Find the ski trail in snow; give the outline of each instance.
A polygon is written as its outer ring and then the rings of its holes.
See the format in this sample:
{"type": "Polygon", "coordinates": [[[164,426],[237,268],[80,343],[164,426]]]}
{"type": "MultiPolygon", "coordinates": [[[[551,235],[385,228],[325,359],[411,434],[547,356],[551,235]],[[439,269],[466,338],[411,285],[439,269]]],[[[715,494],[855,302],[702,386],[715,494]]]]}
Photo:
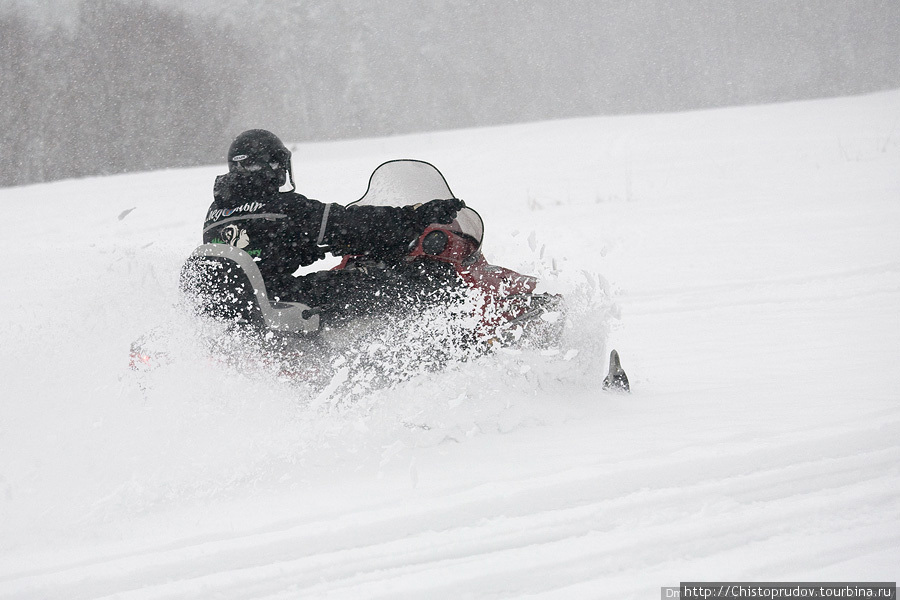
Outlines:
{"type": "Polygon", "coordinates": [[[714,456],[694,445],[686,445],[663,460],[637,457],[610,465],[599,463],[534,477],[490,483],[396,506],[362,506],[329,519],[295,522],[280,529],[209,540],[188,540],[124,556],[113,556],[0,578],[0,597],[126,598],[131,599],[193,598],[384,597],[445,597],[457,589],[480,590],[485,595],[514,596],[520,593],[553,593],[573,584],[601,592],[610,579],[624,580],[647,571],[665,572],[667,562],[687,554],[696,562],[739,561],[755,545],[791,532],[804,531],[817,542],[815,552],[799,559],[788,552],[768,556],[755,570],[771,578],[787,560],[794,569],[841,557],[861,530],[866,532],[874,549],[900,545],[900,531],[877,529],[886,511],[900,518],[894,483],[900,461],[900,419],[881,423],[862,418],[857,422],[819,430],[794,431],[775,436],[762,446],[749,440],[717,444],[714,456]],[[819,513],[823,497],[828,499],[828,519],[819,513]],[[520,582],[517,589],[508,589],[510,581],[520,582]]]}

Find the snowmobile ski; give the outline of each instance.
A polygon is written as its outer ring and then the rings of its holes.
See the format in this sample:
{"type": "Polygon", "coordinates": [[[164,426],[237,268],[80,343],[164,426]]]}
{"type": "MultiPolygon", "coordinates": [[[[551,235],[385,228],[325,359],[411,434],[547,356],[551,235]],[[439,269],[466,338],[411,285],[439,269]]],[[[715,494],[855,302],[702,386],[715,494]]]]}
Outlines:
{"type": "Polygon", "coordinates": [[[610,353],[609,372],[603,382],[603,389],[608,390],[627,393],[630,392],[630,385],[625,371],[622,369],[619,356],[614,348],[610,353]]]}

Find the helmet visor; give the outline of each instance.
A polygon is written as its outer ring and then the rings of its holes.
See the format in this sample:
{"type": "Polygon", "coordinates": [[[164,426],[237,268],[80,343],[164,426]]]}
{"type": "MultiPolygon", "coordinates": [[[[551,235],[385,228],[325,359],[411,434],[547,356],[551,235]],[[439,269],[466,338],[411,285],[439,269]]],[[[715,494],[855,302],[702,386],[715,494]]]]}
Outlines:
{"type": "Polygon", "coordinates": [[[245,160],[238,160],[240,156],[233,159],[235,162],[235,168],[239,171],[253,173],[261,171],[264,169],[269,169],[273,171],[277,171],[284,168],[282,164],[278,161],[260,162],[250,160],[248,157],[244,156],[245,160]]]}

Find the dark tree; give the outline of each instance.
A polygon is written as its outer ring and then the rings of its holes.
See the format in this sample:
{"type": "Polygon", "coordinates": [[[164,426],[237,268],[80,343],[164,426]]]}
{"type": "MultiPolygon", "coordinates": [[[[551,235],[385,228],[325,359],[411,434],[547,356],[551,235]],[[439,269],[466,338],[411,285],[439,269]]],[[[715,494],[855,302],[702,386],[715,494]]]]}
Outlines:
{"type": "Polygon", "coordinates": [[[0,56],[5,66],[0,77],[0,97],[11,110],[3,110],[2,132],[5,152],[16,159],[16,168],[0,170],[0,184],[7,185],[67,177],[204,164],[220,160],[221,149],[231,138],[229,123],[242,95],[242,81],[229,74],[238,72],[243,51],[226,30],[150,3],[128,3],[115,0],[85,0],[75,28],[47,30],[23,18],[11,15],[0,17],[0,56]]]}

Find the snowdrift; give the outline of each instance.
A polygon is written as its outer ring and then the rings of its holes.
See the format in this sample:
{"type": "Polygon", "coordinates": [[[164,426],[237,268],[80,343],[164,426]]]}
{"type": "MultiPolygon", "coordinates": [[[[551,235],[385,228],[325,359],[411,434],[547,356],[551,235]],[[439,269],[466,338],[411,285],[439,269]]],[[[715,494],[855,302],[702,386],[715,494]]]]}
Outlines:
{"type": "Polygon", "coordinates": [[[217,166],[70,181],[0,190],[0,203],[11,216],[0,301],[0,597],[136,598],[455,597],[647,598],[684,580],[894,581],[900,573],[900,367],[900,91],[858,97],[675,114],[583,119],[294,147],[294,171],[302,193],[342,204],[360,197],[373,167],[392,158],[417,158],[438,165],[457,194],[482,214],[486,225],[484,253],[492,262],[540,277],[546,290],[565,294],[571,308],[563,345],[548,352],[502,352],[353,398],[315,396],[276,376],[239,374],[204,360],[176,303],[178,269],[198,240],[217,166]],[[173,326],[178,360],[144,380],[126,368],[130,341],[163,321],[173,326]],[[634,391],[628,397],[599,391],[610,347],[618,348],[634,391]]]}

